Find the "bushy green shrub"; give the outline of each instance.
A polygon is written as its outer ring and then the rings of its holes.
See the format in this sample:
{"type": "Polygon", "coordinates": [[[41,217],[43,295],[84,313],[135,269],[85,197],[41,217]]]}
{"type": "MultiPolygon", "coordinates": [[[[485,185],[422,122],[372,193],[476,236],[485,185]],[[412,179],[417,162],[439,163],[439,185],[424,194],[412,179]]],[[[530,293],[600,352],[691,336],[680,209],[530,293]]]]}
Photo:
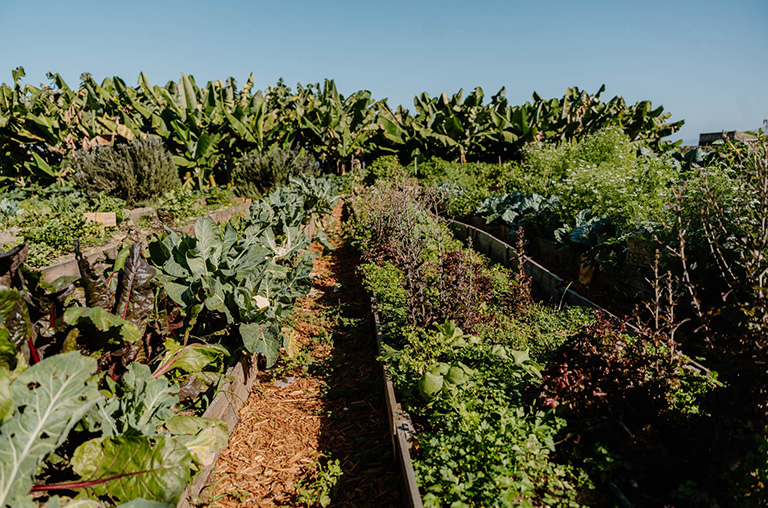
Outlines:
{"type": "Polygon", "coordinates": [[[232,172],[232,182],[239,195],[251,197],[258,197],[276,187],[287,184],[290,177],[303,175],[310,176],[316,176],[321,171],[312,155],[302,150],[283,149],[278,147],[274,147],[266,152],[252,152],[242,157],[235,165],[232,172]]]}
{"type": "Polygon", "coordinates": [[[498,188],[501,184],[504,172],[504,167],[497,164],[481,163],[465,163],[449,162],[438,158],[434,158],[418,166],[418,177],[428,185],[435,185],[438,193],[444,204],[444,209],[448,215],[458,217],[472,215],[479,204],[491,193],[492,189],[498,188]]]}
{"type": "Polygon", "coordinates": [[[91,197],[104,192],[125,200],[128,206],[135,206],[149,203],[180,186],[181,182],[175,165],[170,154],[159,140],[152,138],[140,139],[136,138],[128,143],[104,146],[74,152],[71,157],[71,163],[74,171],[73,177],[78,186],[83,187],[91,197]]]}
{"type": "Polygon", "coordinates": [[[658,220],[671,196],[670,187],[672,182],[678,175],[678,164],[670,157],[651,154],[638,155],[639,146],[617,127],[607,127],[580,141],[565,142],[558,145],[540,144],[526,150],[521,165],[510,169],[507,179],[507,189],[548,196],[556,195],[560,197],[566,216],[573,217],[581,210],[590,209],[596,213],[609,215],[617,224],[658,220]]]}
{"type": "Polygon", "coordinates": [[[401,165],[397,156],[391,155],[378,157],[373,163],[368,166],[365,179],[365,183],[371,185],[375,184],[377,180],[382,179],[386,180],[401,177],[406,174],[412,176],[412,172],[409,172],[407,168],[401,165]]]}

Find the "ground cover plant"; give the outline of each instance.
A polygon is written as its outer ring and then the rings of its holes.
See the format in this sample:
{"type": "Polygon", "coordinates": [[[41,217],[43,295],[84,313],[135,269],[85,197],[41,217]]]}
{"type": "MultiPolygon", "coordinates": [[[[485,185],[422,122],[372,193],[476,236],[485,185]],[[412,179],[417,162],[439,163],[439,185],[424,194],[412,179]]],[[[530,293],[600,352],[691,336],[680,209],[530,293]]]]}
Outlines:
{"type": "Polygon", "coordinates": [[[3,243],[6,250],[22,241],[28,243],[30,251],[26,263],[30,266],[38,267],[50,265],[51,261],[63,255],[73,253],[76,241],[83,246],[97,245],[106,241],[117,233],[117,227],[105,226],[87,219],[83,214],[93,212],[115,212],[118,226],[125,220],[125,202],[118,198],[105,194],[89,196],[80,190],[68,185],[55,185],[44,189],[38,189],[29,193],[20,191],[14,215],[7,218],[5,223],[7,234],[3,243]]]}
{"type": "Polygon", "coordinates": [[[192,218],[233,205],[234,192],[218,187],[201,190],[192,190],[179,187],[180,182],[174,171],[177,186],[165,193],[154,193],[152,199],[142,203],[154,205],[159,212],[144,217],[135,223],[127,220],[129,207],[125,201],[105,191],[90,194],[86,189],[68,184],[54,184],[45,188],[17,189],[6,198],[1,203],[5,203],[7,212],[0,221],[5,227],[1,245],[8,249],[22,242],[26,242],[30,249],[26,262],[28,266],[43,267],[55,263],[57,259],[74,253],[74,247],[77,242],[82,248],[102,245],[112,240],[117,241],[139,228],[150,229],[158,220],[168,226],[182,226],[192,218]],[[84,215],[92,212],[115,213],[115,226],[102,224],[84,215]]]}

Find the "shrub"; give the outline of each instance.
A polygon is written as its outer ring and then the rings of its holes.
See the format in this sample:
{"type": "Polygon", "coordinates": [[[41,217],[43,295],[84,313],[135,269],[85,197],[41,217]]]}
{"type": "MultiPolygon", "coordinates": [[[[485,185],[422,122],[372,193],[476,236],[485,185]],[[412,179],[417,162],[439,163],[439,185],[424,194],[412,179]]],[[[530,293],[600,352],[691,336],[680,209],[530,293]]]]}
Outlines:
{"type": "Polygon", "coordinates": [[[177,169],[171,158],[170,154],[159,140],[151,138],[133,140],[127,143],[104,146],[74,152],[71,157],[75,182],[92,196],[105,192],[125,200],[128,206],[142,205],[150,202],[181,185],[177,169]]]}
{"type": "Polygon", "coordinates": [[[275,187],[287,184],[290,177],[303,175],[312,176],[318,175],[320,171],[318,166],[312,155],[302,150],[283,149],[275,147],[264,153],[256,151],[245,155],[236,163],[232,173],[232,182],[240,196],[258,197],[275,187]]]}
{"type": "Polygon", "coordinates": [[[609,215],[618,225],[659,219],[671,195],[670,184],[677,176],[677,163],[670,157],[661,157],[649,153],[638,155],[637,144],[633,142],[618,128],[610,127],[601,130],[580,141],[565,142],[558,145],[540,144],[525,151],[525,159],[521,166],[511,168],[507,183],[509,189],[546,196],[559,195],[567,217],[573,217],[579,210],[590,209],[596,213],[609,215]]]}

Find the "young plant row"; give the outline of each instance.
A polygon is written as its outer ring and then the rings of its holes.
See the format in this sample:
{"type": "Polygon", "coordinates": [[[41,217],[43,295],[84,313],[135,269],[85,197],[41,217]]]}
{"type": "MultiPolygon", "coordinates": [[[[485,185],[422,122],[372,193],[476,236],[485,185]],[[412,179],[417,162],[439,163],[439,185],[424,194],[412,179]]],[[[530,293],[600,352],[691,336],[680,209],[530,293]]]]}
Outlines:
{"type": "Polygon", "coordinates": [[[395,152],[405,158],[471,158],[485,160],[512,159],[523,145],[540,141],[578,138],[609,124],[618,124],[633,139],[644,139],[656,147],[669,145],[660,139],[678,130],[683,122],[668,123],[669,114],[645,100],[630,106],[619,96],[604,103],[600,98],[604,86],[595,95],[570,87],[562,98],[546,100],[534,93],[532,102],[510,107],[502,89],[487,102],[480,87],[465,97],[463,92],[432,98],[425,93],[414,99],[414,112],[400,107],[392,110],[385,100],[373,101],[370,91],[358,91],[343,97],[332,80],[291,89],[281,81],[264,91],[253,91],[253,75],[240,90],[232,77],[199,87],[192,76],[182,74],[179,82],[169,82],[164,86],[152,85],[143,72],[134,88],[116,76],[97,83],[90,74],[83,74],[79,88],[72,88],[57,74],[50,74],[51,86],[23,84],[24,68],[13,70],[13,84],[0,86],[0,150],[6,155],[0,163],[0,177],[48,180],[66,177],[69,169],[68,155],[77,150],[149,136],[160,139],[172,155],[175,165],[198,186],[228,183],[237,161],[250,152],[265,154],[273,147],[304,149],[329,166],[336,166],[363,152],[373,156],[395,152]]]}
{"type": "Polygon", "coordinates": [[[333,182],[328,179],[295,181],[253,204],[247,216],[220,226],[207,216],[196,222],[194,238],[168,230],[149,243],[146,258],[140,242],[122,250],[116,259],[104,265],[91,265],[76,251],[81,278],[61,278],[49,285],[38,272],[24,267],[25,244],[0,255],[0,481],[0,506],[108,506],[172,506],[194,475],[212,462],[216,451],[227,445],[228,430],[225,422],[196,416],[208,405],[226,368],[246,355],[259,355],[265,366],[273,366],[285,341],[280,327],[298,297],[308,294],[313,255],[307,248],[313,238],[328,243],[321,229],[311,238],[302,230],[331,212],[337,199],[333,182]]]}
{"type": "Polygon", "coordinates": [[[39,268],[53,264],[57,258],[73,253],[76,241],[82,248],[101,245],[118,235],[136,227],[162,229],[162,225],[175,226],[181,225],[186,221],[212,211],[233,206],[233,193],[223,188],[214,188],[201,191],[180,188],[179,181],[177,186],[164,194],[158,194],[151,204],[155,206],[158,218],[148,215],[133,222],[129,221],[129,207],[124,199],[107,192],[90,193],[82,188],[67,184],[56,184],[43,188],[17,188],[5,193],[0,200],[0,226],[3,230],[5,241],[0,244],[0,249],[7,250],[25,241],[30,248],[24,263],[29,267],[39,268]],[[114,214],[114,223],[103,223],[89,219],[95,213],[114,214]]]}
{"type": "Polygon", "coordinates": [[[389,364],[395,385],[415,423],[414,464],[425,506],[613,506],[620,503],[644,504],[650,499],[693,506],[703,501],[727,505],[760,506],[747,487],[754,479],[755,455],[733,467],[724,448],[737,441],[717,434],[731,423],[720,399],[729,391],[714,373],[684,354],[691,346],[681,344],[666,278],[657,277],[655,297],[648,301],[648,312],[631,323],[636,331],[627,335],[626,323],[616,323],[576,308],[547,307],[531,300],[531,282],[523,272],[513,272],[494,265],[452,239],[436,213],[440,201],[414,182],[381,181],[376,187],[355,198],[352,232],[362,250],[364,283],[376,297],[386,343],[382,359],[389,364]],[[714,452],[720,463],[706,456],[714,452]]]}

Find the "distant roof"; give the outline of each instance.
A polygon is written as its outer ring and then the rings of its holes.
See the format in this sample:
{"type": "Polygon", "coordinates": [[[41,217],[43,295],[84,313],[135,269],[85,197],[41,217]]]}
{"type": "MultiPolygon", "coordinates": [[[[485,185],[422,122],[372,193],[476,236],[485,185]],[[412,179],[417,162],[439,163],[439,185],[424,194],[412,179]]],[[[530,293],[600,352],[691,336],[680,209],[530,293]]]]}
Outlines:
{"type": "Polygon", "coordinates": [[[699,136],[699,146],[704,146],[711,145],[714,141],[721,140],[725,137],[730,140],[737,140],[745,142],[751,141],[755,141],[757,138],[753,135],[738,131],[720,131],[722,132],[706,133],[701,133],[699,136]]]}

